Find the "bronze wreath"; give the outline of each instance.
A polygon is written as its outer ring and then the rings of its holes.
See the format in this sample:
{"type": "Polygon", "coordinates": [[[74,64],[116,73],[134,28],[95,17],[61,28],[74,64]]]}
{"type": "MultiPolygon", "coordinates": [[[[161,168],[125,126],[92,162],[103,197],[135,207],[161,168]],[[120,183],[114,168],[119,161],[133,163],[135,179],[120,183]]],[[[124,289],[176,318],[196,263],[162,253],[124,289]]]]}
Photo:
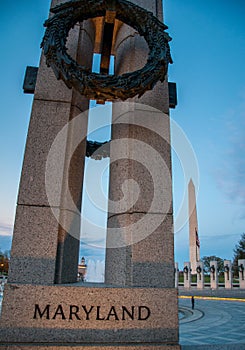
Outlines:
{"type": "Polygon", "coordinates": [[[244,266],[245,265],[241,264],[238,266],[239,272],[244,272],[244,266]]]}
{"type": "Polygon", "coordinates": [[[196,271],[198,272],[196,273],[201,273],[202,271],[202,270],[201,266],[197,266],[196,271]]]}
{"type": "Polygon", "coordinates": [[[169,45],[170,37],[164,30],[168,28],[162,23],[150,12],[128,1],[124,0],[109,1],[103,0],[73,0],[57,6],[50,11],[55,15],[45,22],[44,26],[47,27],[41,46],[44,50],[47,64],[54,70],[57,79],[62,79],[69,88],[74,88],[90,99],[109,100],[119,99],[124,100],[131,98],[137,95],[142,96],[148,90],[152,89],[159,80],[163,82],[167,72],[168,64],[172,62],[169,45]],[[142,68],[131,73],[125,73],[119,76],[113,75],[107,76],[100,74],[92,73],[85,67],[81,66],[68,55],[66,45],[67,37],[70,30],[79,21],[97,17],[104,16],[106,11],[113,9],[116,13],[116,18],[134,28],[140,35],[144,37],[149,47],[149,55],[146,65],[142,68]]]}
{"type": "Polygon", "coordinates": [[[183,270],[185,272],[183,273],[188,273],[189,270],[187,266],[185,266],[183,270]]]}
{"type": "Polygon", "coordinates": [[[224,267],[224,271],[227,272],[231,271],[230,270],[229,266],[226,264],[224,267]]]}

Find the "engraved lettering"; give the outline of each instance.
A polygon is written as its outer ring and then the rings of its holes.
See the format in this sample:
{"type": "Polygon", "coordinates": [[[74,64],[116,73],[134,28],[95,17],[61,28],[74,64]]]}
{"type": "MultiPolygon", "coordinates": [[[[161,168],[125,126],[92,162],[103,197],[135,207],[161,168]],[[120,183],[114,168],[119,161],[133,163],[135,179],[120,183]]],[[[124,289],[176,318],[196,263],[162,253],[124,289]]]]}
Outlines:
{"type": "Polygon", "coordinates": [[[58,305],[58,306],[52,319],[56,319],[57,316],[61,316],[63,321],[64,320],[66,319],[62,306],[63,305],[58,305]]]}
{"type": "Polygon", "coordinates": [[[122,321],[131,320],[146,321],[151,315],[151,311],[149,307],[145,306],[110,306],[106,307],[105,305],[101,306],[71,305],[67,305],[63,306],[60,304],[51,308],[50,304],[40,307],[40,304],[35,304],[33,319],[39,319],[54,320],[58,319],[63,320],[80,321],[84,320],[90,321],[94,320],[101,321],[122,321]]]}
{"type": "Polygon", "coordinates": [[[94,307],[95,306],[91,306],[89,310],[89,312],[86,307],[87,306],[82,305],[82,307],[86,314],[86,320],[90,320],[89,316],[94,307]]]}
{"type": "Polygon", "coordinates": [[[33,319],[37,319],[38,318],[37,315],[38,314],[40,319],[42,319],[42,318],[46,313],[46,319],[48,319],[49,321],[50,317],[50,305],[46,305],[45,309],[44,309],[42,313],[38,304],[37,305],[36,303],[35,308],[33,319]]]}
{"type": "Polygon", "coordinates": [[[133,305],[131,308],[131,312],[124,306],[122,306],[122,320],[125,320],[125,314],[127,314],[129,318],[132,318],[130,319],[134,320],[134,312],[135,308],[133,305]]]}
{"type": "Polygon", "coordinates": [[[105,317],[100,317],[100,306],[97,306],[97,315],[96,320],[105,320],[105,317]]]}
{"type": "Polygon", "coordinates": [[[151,313],[150,309],[146,306],[139,306],[138,320],[146,320],[150,317],[151,313]]]}
{"type": "Polygon", "coordinates": [[[70,314],[69,319],[72,320],[73,320],[73,316],[75,316],[77,320],[81,320],[82,319],[78,316],[79,308],[79,307],[75,305],[70,305],[70,314]]]}
{"type": "Polygon", "coordinates": [[[119,319],[114,306],[112,306],[110,310],[106,319],[106,320],[110,320],[110,317],[114,317],[114,319],[119,321],[119,319]]]}

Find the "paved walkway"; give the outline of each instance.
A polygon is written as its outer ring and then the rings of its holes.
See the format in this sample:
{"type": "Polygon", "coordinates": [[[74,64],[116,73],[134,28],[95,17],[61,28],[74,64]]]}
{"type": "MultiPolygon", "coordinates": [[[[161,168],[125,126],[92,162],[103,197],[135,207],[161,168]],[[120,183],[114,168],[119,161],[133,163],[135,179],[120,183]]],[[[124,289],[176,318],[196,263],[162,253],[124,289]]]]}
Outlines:
{"type": "MultiPolygon", "coordinates": [[[[185,299],[179,298],[180,316],[180,343],[183,347],[183,350],[194,349],[230,349],[245,350],[245,302],[240,301],[222,300],[206,300],[195,298],[195,309],[192,313],[191,306],[191,300],[186,298],[185,299]]],[[[196,295],[196,293],[192,291],[190,294],[196,295]]],[[[229,297],[233,297],[232,293],[230,293],[229,297]]]]}

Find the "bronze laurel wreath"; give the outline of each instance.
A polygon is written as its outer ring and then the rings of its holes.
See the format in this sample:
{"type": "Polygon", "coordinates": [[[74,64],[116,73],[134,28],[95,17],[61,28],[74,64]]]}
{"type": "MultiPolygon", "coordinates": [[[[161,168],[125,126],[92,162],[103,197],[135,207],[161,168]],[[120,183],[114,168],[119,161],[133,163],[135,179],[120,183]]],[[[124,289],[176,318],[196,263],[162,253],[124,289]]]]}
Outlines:
{"type": "Polygon", "coordinates": [[[117,0],[113,2],[113,8],[116,12],[116,18],[134,28],[140,35],[144,37],[149,47],[149,55],[146,65],[142,68],[133,72],[123,74],[119,76],[113,75],[105,75],[92,73],[85,67],[80,66],[77,62],[73,60],[67,52],[66,43],[69,31],[77,22],[105,15],[106,10],[111,9],[110,1],[102,0],[97,1],[93,0],[73,0],[66,3],[59,5],[52,9],[53,16],[45,22],[44,26],[47,27],[41,46],[43,47],[46,58],[47,65],[51,67],[56,75],[57,79],[62,79],[69,88],[74,88],[90,99],[103,100],[114,100],[118,99],[125,100],[133,97],[137,95],[142,96],[147,90],[151,90],[159,80],[163,83],[168,69],[168,64],[172,62],[170,53],[169,42],[171,39],[165,31],[168,28],[162,23],[150,12],[126,0],[117,0]]]}

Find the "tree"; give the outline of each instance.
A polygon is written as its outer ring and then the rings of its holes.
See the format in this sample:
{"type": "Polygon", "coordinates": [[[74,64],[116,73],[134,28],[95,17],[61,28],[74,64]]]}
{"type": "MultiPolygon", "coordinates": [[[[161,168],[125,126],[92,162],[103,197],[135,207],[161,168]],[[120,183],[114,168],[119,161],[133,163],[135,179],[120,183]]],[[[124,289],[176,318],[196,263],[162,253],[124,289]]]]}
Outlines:
{"type": "Polygon", "coordinates": [[[223,272],[224,270],[224,259],[221,258],[216,256],[205,256],[200,260],[203,262],[204,266],[204,270],[205,272],[209,272],[210,270],[210,261],[217,261],[217,264],[218,272],[223,272]]]}
{"type": "Polygon", "coordinates": [[[0,250],[0,274],[8,274],[9,264],[9,255],[10,255],[8,251],[5,251],[5,253],[2,253],[0,250]]]}
{"type": "Polygon", "coordinates": [[[236,245],[233,251],[234,252],[233,267],[234,275],[237,276],[238,276],[238,260],[241,259],[245,259],[245,233],[243,233],[239,241],[236,245]]]}

